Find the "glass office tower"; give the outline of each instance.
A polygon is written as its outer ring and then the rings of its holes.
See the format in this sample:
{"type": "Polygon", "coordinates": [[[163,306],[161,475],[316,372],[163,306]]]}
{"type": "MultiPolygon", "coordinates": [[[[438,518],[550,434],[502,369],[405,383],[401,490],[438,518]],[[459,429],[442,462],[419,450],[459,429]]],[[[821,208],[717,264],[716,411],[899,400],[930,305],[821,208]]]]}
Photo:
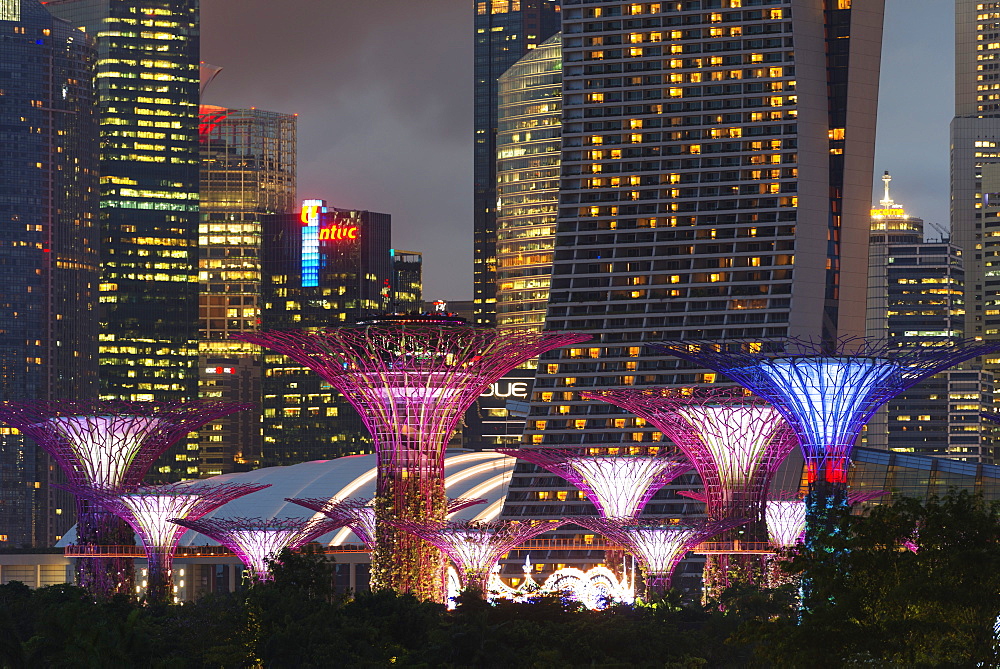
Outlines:
{"type": "MultiPolygon", "coordinates": [[[[260,261],[262,216],[294,210],[296,193],[296,116],[263,110],[202,106],[200,132],[201,156],[201,219],[199,241],[200,326],[199,361],[199,389],[201,397],[260,405],[262,371],[259,347],[231,339],[230,334],[259,328],[261,276],[260,261]]],[[[233,414],[199,430],[199,452],[188,454],[188,473],[210,476],[259,465],[261,450],[260,409],[233,414]]]]}
{"type": "MultiPolygon", "coordinates": [[[[97,398],[97,294],[99,281],[98,168],[98,128],[92,84],[95,53],[88,37],[52,15],[37,0],[3,0],[0,4],[0,210],[0,278],[3,288],[0,304],[0,400],[91,399],[97,398]]],[[[0,426],[0,548],[34,545],[50,546],[74,523],[73,497],[50,487],[60,474],[47,455],[13,429],[0,426]]]]}
{"type": "Polygon", "coordinates": [[[561,36],[557,34],[526,55],[499,78],[497,150],[497,177],[498,183],[496,324],[500,329],[540,331],[543,327],[549,287],[558,201],[561,137],[562,56],[561,51],[561,36]]]}
{"type": "Polygon", "coordinates": [[[497,192],[496,147],[499,77],[523,56],[559,30],[559,2],[555,0],[475,0],[475,28],[474,177],[474,325],[491,325],[495,324],[496,262],[497,229],[496,224],[497,192]]]}
{"type": "Polygon", "coordinates": [[[54,0],[45,6],[53,13],[83,29],[97,41],[97,84],[101,129],[101,223],[102,227],[101,344],[101,396],[133,400],[194,398],[197,390],[197,274],[198,186],[199,6],[197,0],[155,0],[141,5],[121,0],[54,0]]]}
{"type": "MultiPolygon", "coordinates": [[[[643,343],[662,339],[753,340],[790,336],[827,340],[864,333],[871,188],[883,12],[881,0],[851,3],[846,0],[703,0],[631,3],[563,1],[563,140],[560,200],[546,328],[593,333],[593,342],[541,356],[524,441],[539,446],[659,446],[663,436],[642,421],[602,403],[580,400],[581,389],[706,384],[719,380],[715,374],[645,352],[643,343]]],[[[527,470],[515,473],[503,515],[510,517],[561,517],[575,491],[537,488],[551,479],[527,470]]]]}

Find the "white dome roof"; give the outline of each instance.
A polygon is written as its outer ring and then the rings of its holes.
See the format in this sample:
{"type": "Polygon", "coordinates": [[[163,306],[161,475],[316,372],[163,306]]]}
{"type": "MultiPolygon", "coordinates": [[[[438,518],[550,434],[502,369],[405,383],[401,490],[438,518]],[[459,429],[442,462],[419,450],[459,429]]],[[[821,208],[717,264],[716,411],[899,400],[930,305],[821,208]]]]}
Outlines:
{"type": "MultiPolygon", "coordinates": [[[[205,479],[204,482],[265,483],[272,487],[232,500],[204,518],[248,517],[253,518],[292,517],[310,517],[315,513],[301,506],[285,501],[285,497],[342,499],[351,498],[372,498],[375,494],[376,470],[376,455],[370,454],[306,462],[294,465],[259,469],[248,472],[228,474],[205,479]]],[[[473,452],[462,450],[451,450],[446,453],[445,464],[446,490],[449,498],[483,498],[487,503],[464,508],[449,517],[453,519],[491,520],[500,515],[516,459],[491,451],[473,452]]],[[[346,527],[318,538],[319,542],[330,545],[359,544],[360,540],[346,527]]],[[[180,546],[203,545],[218,545],[214,540],[193,531],[187,531],[181,539],[180,546]]],[[[56,545],[64,546],[75,541],[75,527],[56,545]]]]}

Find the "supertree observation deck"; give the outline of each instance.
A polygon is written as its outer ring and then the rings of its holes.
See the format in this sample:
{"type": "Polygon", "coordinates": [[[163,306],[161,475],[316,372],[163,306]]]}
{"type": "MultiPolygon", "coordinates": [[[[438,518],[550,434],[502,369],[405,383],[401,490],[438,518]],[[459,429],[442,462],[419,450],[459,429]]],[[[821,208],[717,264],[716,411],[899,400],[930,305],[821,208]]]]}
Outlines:
{"type": "Polygon", "coordinates": [[[586,450],[577,450],[547,448],[543,449],[497,449],[502,453],[530,462],[559,476],[578,488],[594,505],[603,518],[636,518],[656,492],[679,476],[692,470],[692,465],[685,461],[663,455],[591,454],[586,450]]]}
{"type": "Polygon", "coordinates": [[[284,549],[295,550],[319,537],[342,527],[348,523],[325,518],[218,518],[193,520],[170,519],[175,523],[214,539],[237,555],[250,572],[252,581],[261,582],[274,579],[269,564],[277,558],[284,549]]]}
{"type": "Polygon", "coordinates": [[[149,603],[168,603],[173,593],[172,563],[177,544],[185,528],[171,521],[179,519],[196,520],[234,499],[268,487],[269,485],[176,483],[159,486],[140,486],[129,489],[106,490],[70,485],[62,486],[76,495],[85,497],[123,519],[142,540],[147,559],[147,581],[146,598],[149,603]]]}
{"type": "Polygon", "coordinates": [[[666,342],[651,345],[654,349],[719,372],[764,399],[780,412],[797,436],[806,464],[809,493],[807,497],[807,540],[831,529],[831,509],[847,504],[847,476],[852,450],[864,426],[880,406],[899,393],[936,373],[971,358],[1000,350],[1000,342],[949,341],[907,349],[861,339],[847,339],[832,343],[819,343],[790,339],[781,341],[723,343],[699,341],[666,342]]]}
{"type": "Polygon", "coordinates": [[[430,317],[384,319],[372,324],[313,331],[272,331],[235,334],[236,338],[272,349],[319,373],[355,407],[372,435],[377,454],[376,547],[372,555],[372,588],[388,588],[438,602],[444,599],[444,562],[439,549],[389,524],[387,520],[441,523],[445,521],[444,452],[448,440],[465,411],[488,387],[512,369],[545,351],[590,339],[590,335],[528,332],[508,333],[430,317]]]}
{"type": "MultiPolygon", "coordinates": [[[[343,520],[340,526],[347,525],[369,550],[375,550],[375,535],[376,527],[374,499],[349,498],[342,500],[334,500],[318,498],[286,498],[285,501],[291,502],[325,515],[336,522],[343,520]]],[[[446,515],[450,515],[468,507],[485,503],[486,499],[473,499],[457,498],[447,500],[446,515]]]]}
{"type": "Polygon", "coordinates": [[[674,570],[689,550],[711,537],[739,525],[740,520],[710,521],[695,523],[680,523],[667,519],[641,519],[586,517],[568,517],[565,521],[579,524],[603,535],[611,541],[621,543],[639,562],[644,572],[647,598],[662,594],[670,588],[674,570]]]}
{"type": "MultiPolygon", "coordinates": [[[[111,489],[139,485],[156,459],[187,434],[214,420],[252,405],[209,402],[66,401],[0,402],[0,421],[14,427],[32,439],[56,461],[72,485],[101,489],[111,489]]],[[[105,599],[116,593],[131,594],[134,588],[134,572],[131,557],[101,557],[77,561],[77,583],[99,598],[105,599]]],[[[133,542],[133,534],[125,523],[82,496],[77,496],[77,544],[82,545],[116,545],[133,542]]]]}
{"type": "Polygon", "coordinates": [[[749,395],[743,389],[694,389],[651,388],[584,392],[581,397],[604,401],[620,407],[652,424],[674,443],[693,463],[704,484],[707,515],[711,520],[744,519],[752,523],[763,521],[763,502],[775,472],[795,445],[795,437],[779,413],[767,404],[749,395]]]}
{"type": "Polygon", "coordinates": [[[438,547],[451,558],[457,568],[465,590],[474,596],[486,598],[488,594],[488,583],[494,567],[503,556],[522,542],[561,526],[566,520],[518,521],[503,520],[487,522],[469,521],[452,522],[441,525],[412,521],[392,521],[395,526],[438,547]]]}

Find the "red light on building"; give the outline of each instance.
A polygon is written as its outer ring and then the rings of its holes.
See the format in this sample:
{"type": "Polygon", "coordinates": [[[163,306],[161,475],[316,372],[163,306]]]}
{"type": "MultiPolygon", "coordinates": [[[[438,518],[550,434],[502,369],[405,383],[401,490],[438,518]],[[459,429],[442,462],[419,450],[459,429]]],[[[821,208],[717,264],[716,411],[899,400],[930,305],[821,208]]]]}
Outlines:
{"type": "Polygon", "coordinates": [[[332,241],[355,240],[359,238],[359,227],[355,225],[342,225],[335,224],[321,228],[319,232],[319,238],[321,241],[328,240],[332,241]]]}

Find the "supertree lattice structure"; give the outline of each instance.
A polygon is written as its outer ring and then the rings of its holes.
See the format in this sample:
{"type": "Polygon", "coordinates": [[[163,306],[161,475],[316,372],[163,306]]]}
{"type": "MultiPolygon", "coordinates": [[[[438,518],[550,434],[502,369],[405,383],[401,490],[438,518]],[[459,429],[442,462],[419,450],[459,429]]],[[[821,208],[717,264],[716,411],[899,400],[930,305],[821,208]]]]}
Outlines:
{"type": "Polygon", "coordinates": [[[680,523],[667,519],[634,519],[587,517],[571,517],[566,520],[586,527],[624,546],[641,564],[645,578],[647,597],[661,595],[670,588],[673,572],[688,551],[708,538],[738,525],[740,520],[708,521],[696,523],[680,523]]]}
{"type": "MultiPolygon", "coordinates": [[[[350,498],[342,500],[335,500],[320,498],[285,498],[285,501],[291,502],[325,515],[335,521],[345,520],[341,525],[347,525],[369,550],[374,550],[376,525],[374,499],[350,498]]],[[[486,503],[485,499],[454,498],[447,500],[446,515],[450,515],[468,507],[486,503]]]]}
{"type": "MultiPolygon", "coordinates": [[[[5,402],[0,405],[0,421],[12,426],[31,438],[55,460],[71,484],[100,489],[108,489],[138,485],[159,456],[187,434],[216,419],[253,405],[210,402],[168,402],[76,401],[55,401],[5,402]]],[[[116,593],[131,594],[134,588],[134,571],[131,557],[99,557],[77,561],[77,582],[98,598],[105,599],[116,593]]],[[[132,532],[119,518],[77,495],[77,545],[115,545],[132,542],[132,532]]]]}
{"type": "Polygon", "coordinates": [[[581,393],[584,398],[604,401],[620,407],[652,424],[674,443],[693,463],[703,481],[707,516],[714,520],[741,518],[752,522],[763,522],[763,502],[769,485],[780,464],[795,445],[795,437],[779,413],[765,403],[748,395],[741,389],[694,389],[651,388],[615,390],[581,393]]]}
{"type": "Polygon", "coordinates": [[[172,519],[196,520],[236,498],[267,488],[270,484],[243,484],[231,483],[216,485],[197,483],[175,483],[158,486],[140,486],[128,489],[105,490],[69,485],[63,487],[78,496],[84,496],[125,520],[142,540],[147,559],[147,601],[151,603],[164,603],[169,601],[173,592],[172,563],[177,544],[185,528],[173,523],[172,519]]]}
{"type": "Polygon", "coordinates": [[[234,518],[170,519],[175,523],[214,539],[237,555],[250,572],[252,581],[262,582],[273,579],[269,563],[276,559],[284,549],[295,550],[321,536],[340,528],[348,523],[324,517],[318,518],[234,518]]]}
{"type": "Polygon", "coordinates": [[[444,598],[444,562],[439,549],[387,523],[388,519],[437,522],[445,521],[444,454],[446,444],[462,415],[489,385],[517,366],[543,352],[590,339],[590,335],[528,332],[508,333],[456,323],[416,318],[402,318],[365,325],[314,331],[276,331],[240,334],[235,337],[274,350],[318,372],[354,406],[372,435],[377,454],[376,547],[372,555],[372,586],[415,594],[418,598],[440,601],[444,598]]]}
{"type": "Polygon", "coordinates": [[[831,344],[789,339],[769,342],[668,342],[650,345],[656,349],[720,373],[766,400],[780,412],[797,436],[806,463],[809,492],[807,499],[807,536],[831,531],[832,509],[846,505],[847,476],[852,450],[863,427],[880,406],[904,390],[936,373],[968,359],[1000,349],[1000,342],[951,341],[905,349],[862,339],[845,339],[831,344]]]}
{"type": "Polygon", "coordinates": [[[504,555],[524,541],[546,532],[556,529],[563,524],[565,520],[517,521],[504,520],[487,522],[469,521],[450,522],[443,525],[411,521],[392,521],[397,527],[437,546],[451,558],[458,570],[465,589],[474,596],[485,598],[488,593],[488,584],[493,568],[504,555]]]}
{"type": "Polygon", "coordinates": [[[774,546],[780,549],[791,548],[801,541],[805,534],[806,518],[806,509],[804,499],[774,499],[766,502],[765,513],[768,532],[770,540],[774,546]]]}
{"type": "Polygon", "coordinates": [[[561,477],[582,491],[598,510],[601,516],[611,518],[636,518],[656,492],[682,474],[692,470],[692,466],[689,462],[665,455],[589,454],[586,450],[545,448],[541,449],[497,449],[502,453],[533,463],[561,477]]]}

